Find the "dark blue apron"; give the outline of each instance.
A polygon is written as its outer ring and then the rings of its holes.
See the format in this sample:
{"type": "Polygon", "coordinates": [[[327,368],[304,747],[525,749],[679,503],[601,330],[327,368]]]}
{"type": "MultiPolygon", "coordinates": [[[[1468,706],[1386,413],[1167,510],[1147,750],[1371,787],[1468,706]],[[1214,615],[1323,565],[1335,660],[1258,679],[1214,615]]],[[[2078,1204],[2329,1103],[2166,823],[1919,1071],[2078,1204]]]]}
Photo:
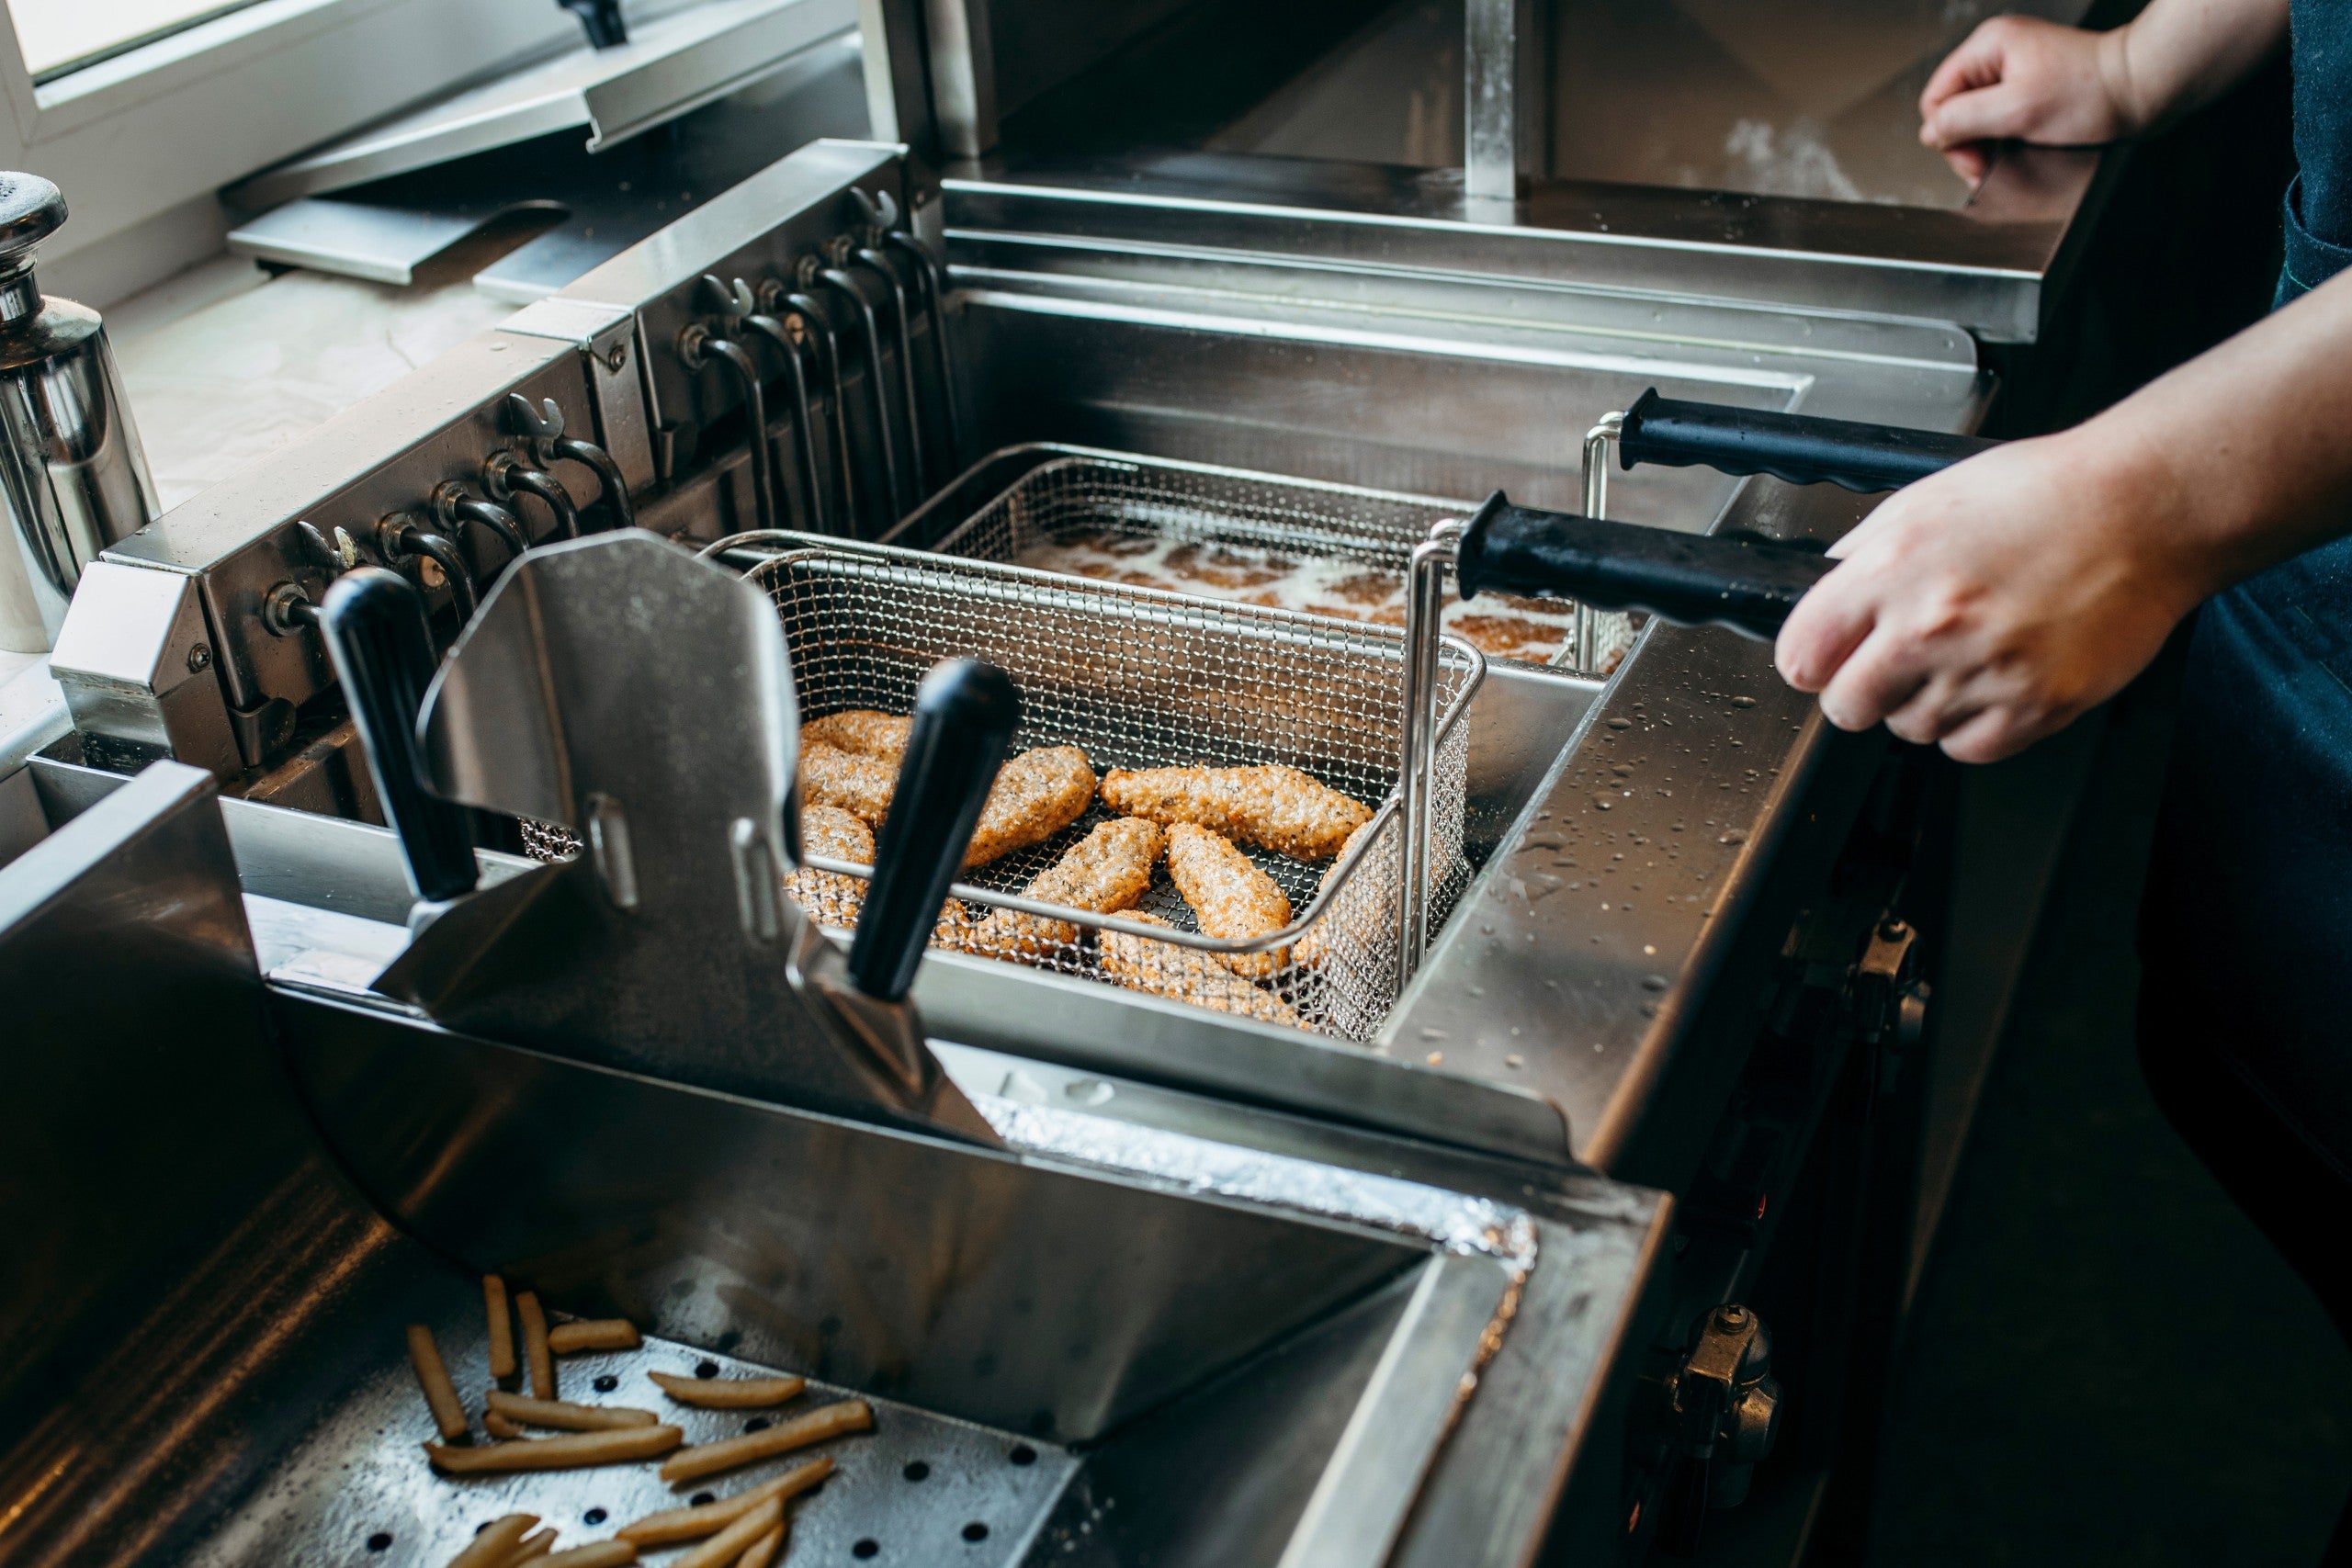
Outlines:
{"type": "MultiPolygon", "coordinates": [[[[2220,1058],[2336,1172],[2352,1177],[2352,537],[2301,556],[2218,596],[2202,609],[2192,644],[2143,922],[2143,1027],[2188,1037],[2220,1058]]],[[[2285,256],[2276,305],[2284,307],[2352,264],[2352,0],[2293,0],[2294,144],[2301,171],[2284,198],[2285,256]]]]}

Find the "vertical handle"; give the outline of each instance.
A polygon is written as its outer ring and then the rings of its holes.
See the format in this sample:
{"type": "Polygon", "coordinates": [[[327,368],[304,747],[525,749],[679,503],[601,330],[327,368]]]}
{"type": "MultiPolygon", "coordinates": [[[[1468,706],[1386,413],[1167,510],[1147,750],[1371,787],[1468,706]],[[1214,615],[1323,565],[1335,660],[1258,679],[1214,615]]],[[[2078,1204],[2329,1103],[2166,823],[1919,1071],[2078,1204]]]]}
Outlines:
{"type": "Polygon", "coordinates": [[[438,903],[473,890],[478,874],[466,810],[425,792],[415,724],[436,665],[422,597],[402,577],[381,568],[361,567],[343,574],[326,590],[318,620],[365,750],[385,815],[400,840],[418,897],[438,903]]]}
{"type": "Polygon", "coordinates": [[[860,915],[847,965],[852,983],[868,997],[893,1003],[905,998],[1020,717],[1020,698],[1012,682],[1001,670],[978,660],[956,660],[935,665],[919,687],[908,746],[877,847],[876,872],[860,915]]]}
{"type": "Polygon", "coordinates": [[[1863,493],[1896,490],[2001,443],[1984,438],[1663,398],[1653,387],[1624,412],[1618,435],[1621,461],[1629,469],[1638,464],[1709,467],[1730,475],[1765,474],[1795,484],[1829,483],[1863,493]]]}

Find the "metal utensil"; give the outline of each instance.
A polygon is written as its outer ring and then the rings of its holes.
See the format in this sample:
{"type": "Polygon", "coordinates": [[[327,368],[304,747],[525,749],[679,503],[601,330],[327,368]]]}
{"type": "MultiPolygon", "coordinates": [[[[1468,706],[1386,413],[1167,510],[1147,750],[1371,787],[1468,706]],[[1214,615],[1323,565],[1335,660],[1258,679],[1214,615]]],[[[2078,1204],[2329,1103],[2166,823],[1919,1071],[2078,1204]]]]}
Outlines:
{"type": "MultiPolygon", "coordinates": [[[[423,932],[376,984],[451,1028],[671,1080],[993,1143],[994,1134],[937,1066],[910,1004],[854,979],[843,954],[781,889],[797,845],[787,823],[797,758],[797,710],[782,631],[759,593],[651,535],[617,531],[535,549],[503,576],[435,678],[417,724],[432,789],[448,800],[562,825],[585,840],[582,854],[464,898],[423,932]]],[[[933,725],[947,753],[986,752],[992,720],[952,701],[964,688],[948,682],[933,725]]],[[[984,795],[989,778],[968,769],[905,782],[935,806],[951,788],[984,795]]],[[[941,874],[922,854],[959,861],[964,844],[933,840],[904,852],[918,887],[941,874]]]]}

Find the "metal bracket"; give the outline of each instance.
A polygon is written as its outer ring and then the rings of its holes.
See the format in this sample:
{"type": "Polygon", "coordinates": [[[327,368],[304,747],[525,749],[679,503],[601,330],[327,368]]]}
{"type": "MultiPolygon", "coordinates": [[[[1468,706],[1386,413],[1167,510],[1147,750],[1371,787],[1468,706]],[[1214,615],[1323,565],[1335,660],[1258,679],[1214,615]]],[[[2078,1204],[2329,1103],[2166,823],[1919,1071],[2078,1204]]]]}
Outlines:
{"type": "Polygon", "coordinates": [[[1697,1327],[1693,1346],[1666,1385],[1670,1422],[1682,1461],[1681,1477],[1661,1530],[1660,1545],[1669,1552],[1687,1555],[1697,1549],[1705,1512],[1738,1506],[1747,1495],[1755,1466],[1770,1454],[1777,1435],[1781,1390],[1770,1372],[1770,1337],[1758,1314],[1740,1304],[1727,1303],[1713,1309],[1697,1327]]]}

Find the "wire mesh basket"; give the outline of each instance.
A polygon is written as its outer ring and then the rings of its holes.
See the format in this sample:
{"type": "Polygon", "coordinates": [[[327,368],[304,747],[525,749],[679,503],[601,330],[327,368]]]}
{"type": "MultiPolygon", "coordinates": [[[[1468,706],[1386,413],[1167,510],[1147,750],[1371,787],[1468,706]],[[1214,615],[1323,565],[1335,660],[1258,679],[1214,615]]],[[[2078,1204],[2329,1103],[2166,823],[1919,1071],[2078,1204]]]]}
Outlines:
{"type": "MultiPolygon", "coordinates": [[[[1406,619],[1406,574],[1411,552],[1440,521],[1468,516],[1475,503],[1084,448],[1058,447],[933,547],[943,553],[1346,620],[1402,626],[1406,619]]],[[[1635,626],[1629,616],[1563,602],[1489,595],[1467,604],[1449,596],[1442,612],[1445,628],[1491,657],[1606,675],[1631,646],[1635,626]]]]}
{"type": "MultiPolygon", "coordinates": [[[[1393,629],[886,547],[812,540],[759,562],[746,575],[775,603],[786,634],[803,720],[851,708],[909,713],[922,676],[942,658],[976,657],[1002,667],[1023,694],[1023,722],[1012,750],[1077,745],[1095,769],[1285,763],[1375,809],[1371,821],[1338,858],[1315,863],[1246,846],[1244,852],[1288,897],[1294,916],[1283,929],[1248,941],[1210,938],[1162,871],[1135,910],[1107,915],[1039,902],[1021,890],[1110,814],[1098,798],[1083,817],[1048,840],[965,874],[937,938],[939,944],[1352,1040],[1374,1035],[1401,987],[1402,880],[1408,858],[1430,868],[1428,905],[1440,920],[1470,878],[1462,847],[1469,728],[1462,720],[1486,667],[1476,649],[1448,637],[1438,653],[1439,722],[1427,857],[1405,857],[1396,793],[1404,735],[1404,637],[1393,629]]],[[[796,889],[829,925],[853,925],[867,867],[811,853],[796,889]]]]}

